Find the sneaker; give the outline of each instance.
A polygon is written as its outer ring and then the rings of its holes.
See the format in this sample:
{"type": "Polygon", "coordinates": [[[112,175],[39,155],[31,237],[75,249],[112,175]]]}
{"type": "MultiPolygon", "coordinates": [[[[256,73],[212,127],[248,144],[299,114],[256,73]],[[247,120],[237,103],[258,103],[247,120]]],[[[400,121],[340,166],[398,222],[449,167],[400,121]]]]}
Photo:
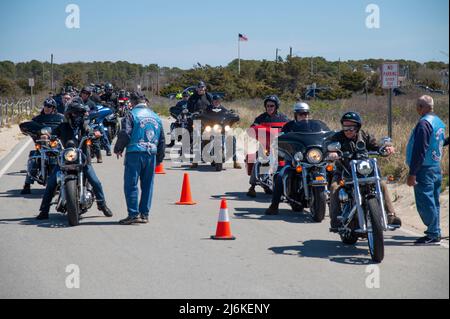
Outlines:
{"type": "Polygon", "coordinates": [[[49,213],[47,212],[40,212],[40,214],[35,218],[38,220],[45,220],[49,219],[49,213]]]}
{"type": "Polygon", "coordinates": [[[31,194],[31,185],[29,184],[25,184],[20,194],[23,195],[27,195],[31,194]]]}
{"type": "Polygon", "coordinates": [[[128,225],[141,223],[142,222],[140,217],[138,216],[132,217],[128,216],[128,217],[119,221],[119,224],[124,225],[128,225]]]}
{"type": "Polygon", "coordinates": [[[149,220],[149,217],[147,215],[141,214],[140,215],[141,223],[144,224],[148,224],[149,220]]]}
{"type": "Polygon", "coordinates": [[[440,245],[441,241],[441,238],[432,238],[428,236],[423,236],[425,237],[420,238],[415,241],[415,245],[440,245]]]}
{"type": "Polygon", "coordinates": [[[257,194],[256,193],[255,187],[251,186],[246,195],[249,197],[256,198],[257,194]]]}

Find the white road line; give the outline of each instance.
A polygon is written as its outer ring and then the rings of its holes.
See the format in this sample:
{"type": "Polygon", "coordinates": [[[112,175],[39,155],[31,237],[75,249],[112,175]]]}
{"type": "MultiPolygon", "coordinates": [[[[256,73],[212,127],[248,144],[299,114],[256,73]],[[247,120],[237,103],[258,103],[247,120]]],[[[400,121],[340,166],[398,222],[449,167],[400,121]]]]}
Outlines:
{"type": "MultiPolygon", "coordinates": [[[[399,229],[399,230],[409,235],[417,237],[422,237],[425,235],[403,228],[399,229]]],[[[449,245],[445,243],[444,244],[444,240],[440,245],[442,247],[449,249],[449,245]]]]}
{"type": "Polygon", "coordinates": [[[30,138],[16,153],[10,160],[0,171],[0,178],[3,176],[10,167],[17,159],[26,148],[31,144],[32,140],[30,138]]]}

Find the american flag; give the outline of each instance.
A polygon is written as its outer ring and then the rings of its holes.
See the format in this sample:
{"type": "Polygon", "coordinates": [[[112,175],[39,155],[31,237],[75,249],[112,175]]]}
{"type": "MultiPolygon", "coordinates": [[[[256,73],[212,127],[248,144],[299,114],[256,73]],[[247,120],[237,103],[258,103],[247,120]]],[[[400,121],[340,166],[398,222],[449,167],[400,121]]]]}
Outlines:
{"type": "Polygon", "coordinates": [[[239,33],[239,41],[248,41],[247,35],[246,37],[245,35],[239,33]]]}

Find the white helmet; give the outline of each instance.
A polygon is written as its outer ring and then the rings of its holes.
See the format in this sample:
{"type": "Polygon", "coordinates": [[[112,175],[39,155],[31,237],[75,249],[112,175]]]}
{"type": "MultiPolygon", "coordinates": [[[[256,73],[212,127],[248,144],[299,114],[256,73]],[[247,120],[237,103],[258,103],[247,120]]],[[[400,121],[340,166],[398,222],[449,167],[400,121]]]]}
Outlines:
{"type": "Polygon", "coordinates": [[[310,112],[310,108],[308,104],[303,102],[299,102],[294,105],[294,112],[297,113],[308,113],[310,112]]]}

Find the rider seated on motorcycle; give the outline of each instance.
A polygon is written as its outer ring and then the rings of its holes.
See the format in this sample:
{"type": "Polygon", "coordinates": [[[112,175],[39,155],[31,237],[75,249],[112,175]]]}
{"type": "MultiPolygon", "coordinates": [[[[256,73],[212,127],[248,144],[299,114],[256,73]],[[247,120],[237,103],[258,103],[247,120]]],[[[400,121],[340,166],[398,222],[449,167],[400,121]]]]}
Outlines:
{"type": "MultiPolygon", "coordinates": [[[[32,121],[39,123],[52,128],[57,126],[64,121],[64,115],[57,113],[57,102],[53,99],[46,99],[43,104],[43,108],[38,116],[34,117],[32,121]]],[[[22,195],[26,195],[31,194],[31,185],[35,181],[27,174],[23,188],[21,192],[22,195]]],[[[31,151],[29,156],[34,156],[36,153],[36,151],[31,151]]]]}
{"type": "MultiPolygon", "coordinates": [[[[306,121],[310,119],[310,108],[308,104],[303,102],[299,102],[294,105],[294,120],[289,122],[284,126],[282,130],[282,134],[285,134],[297,131],[296,127],[298,122],[302,121],[306,121]]],[[[283,176],[278,172],[274,177],[273,193],[270,207],[265,211],[265,215],[278,215],[279,211],[279,204],[280,204],[283,191],[283,176]]],[[[292,174],[296,171],[292,167],[291,171],[290,169],[285,170],[285,174],[292,174]]],[[[281,167],[278,168],[281,169],[281,167]]]]}
{"type": "MultiPolygon", "coordinates": [[[[217,95],[214,95],[212,99],[212,105],[208,106],[208,107],[205,112],[230,112],[229,110],[222,105],[222,100],[221,96],[217,95]]],[[[242,166],[238,163],[237,159],[236,148],[236,138],[237,137],[233,136],[233,168],[236,169],[242,169],[242,166]]]]}
{"type": "MultiPolygon", "coordinates": [[[[256,118],[251,126],[256,126],[265,123],[284,123],[289,122],[289,118],[284,114],[278,111],[281,104],[279,98],[275,95],[271,95],[266,97],[264,101],[264,105],[266,112],[263,113],[256,118]]],[[[247,192],[247,196],[252,197],[256,197],[256,172],[254,167],[251,177],[249,182],[251,186],[247,192]]]]}
{"type": "MultiPolygon", "coordinates": [[[[368,151],[379,151],[381,147],[373,137],[362,130],[362,118],[357,112],[346,112],[341,119],[342,130],[338,132],[329,139],[330,143],[337,142],[341,143],[341,152],[347,152],[354,153],[356,149],[356,142],[360,140],[364,141],[368,151]]],[[[337,231],[340,226],[340,222],[337,217],[341,215],[339,192],[340,189],[339,182],[343,173],[337,168],[333,176],[330,191],[330,207],[331,229],[337,231]]],[[[385,202],[385,206],[388,217],[388,224],[394,226],[401,226],[401,219],[397,217],[385,181],[381,181],[381,186],[385,202]]],[[[389,146],[385,148],[387,155],[395,154],[395,147],[389,146]]],[[[338,153],[329,153],[328,160],[338,160],[339,156],[338,153]]]]}
{"type": "Polygon", "coordinates": [[[80,92],[80,96],[83,102],[83,104],[89,107],[90,111],[96,111],[97,109],[96,104],[92,99],[92,90],[91,88],[86,86],[85,88],[84,86],[80,92]]]}
{"type": "Polygon", "coordinates": [[[177,108],[181,108],[188,105],[188,101],[190,97],[190,95],[188,91],[184,91],[182,94],[182,99],[174,106],[177,108]]]}
{"type": "Polygon", "coordinates": [[[212,96],[211,94],[207,92],[206,85],[203,81],[200,81],[197,86],[197,88],[195,92],[189,97],[188,102],[188,109],[190,113],[197,113],[195,112],[201,113],[205,111],[212,103],[212,96]]]}
{"type": "MultiPolygon", "coordinates": [[[[100,131],[102,135],[101,138],[101,144],[105,150],[108,157],[112,156],[112,152],[111,143],[108,138],[107,134],[104,129],[103,125],[100,126],[100,131]]],[[[90,108],[90,113],[92,114],[96,112],[98,112],[97,105],[101,105],[101,101],[100,97],[94,94],[90,97],[90,101],[96,106],[94,108],[90,108]]],[[[96,154],[97,160],[100,164],[102,161],[101,151],[100,153],[96,154]]]]}
{"type": "MultiPolygon", "coordinates": [[[[78,146],[82,138],[89,134],[88,107],[84,106],[79,98],[75,98],[68,106],[65,115],[67,122],[62,123],[51,133],[60,139],[62,144],[65,148],[70,147],[78,146]]],[[[107,207],[103,190],[101,183],[96,175],[93,167],[90,162],[90,155],[87,147],[85,144],[82,148],[83,153],[86,158],[87,164],[84,168],[83,171],[93,189],[97,202],[97,208],[104,213],[105,217],[112,217],[112,211],[107,207]]],[[[40,213],[37,217],[38,220],[48,219],[51,202],[57,187],[57,174],[60,167],[56,167],[49,179],[40,207],[40,213]]]]}
{"type": "Polygon", "coordinates": [[[101,100],[103,105],[109,107],[115,112],[117,111],[118,104],[118,100],[117,96],[114,92],[114,88],[112,84],[107,82],[104,86],[104,94],[101,95],[101,100]]]}

